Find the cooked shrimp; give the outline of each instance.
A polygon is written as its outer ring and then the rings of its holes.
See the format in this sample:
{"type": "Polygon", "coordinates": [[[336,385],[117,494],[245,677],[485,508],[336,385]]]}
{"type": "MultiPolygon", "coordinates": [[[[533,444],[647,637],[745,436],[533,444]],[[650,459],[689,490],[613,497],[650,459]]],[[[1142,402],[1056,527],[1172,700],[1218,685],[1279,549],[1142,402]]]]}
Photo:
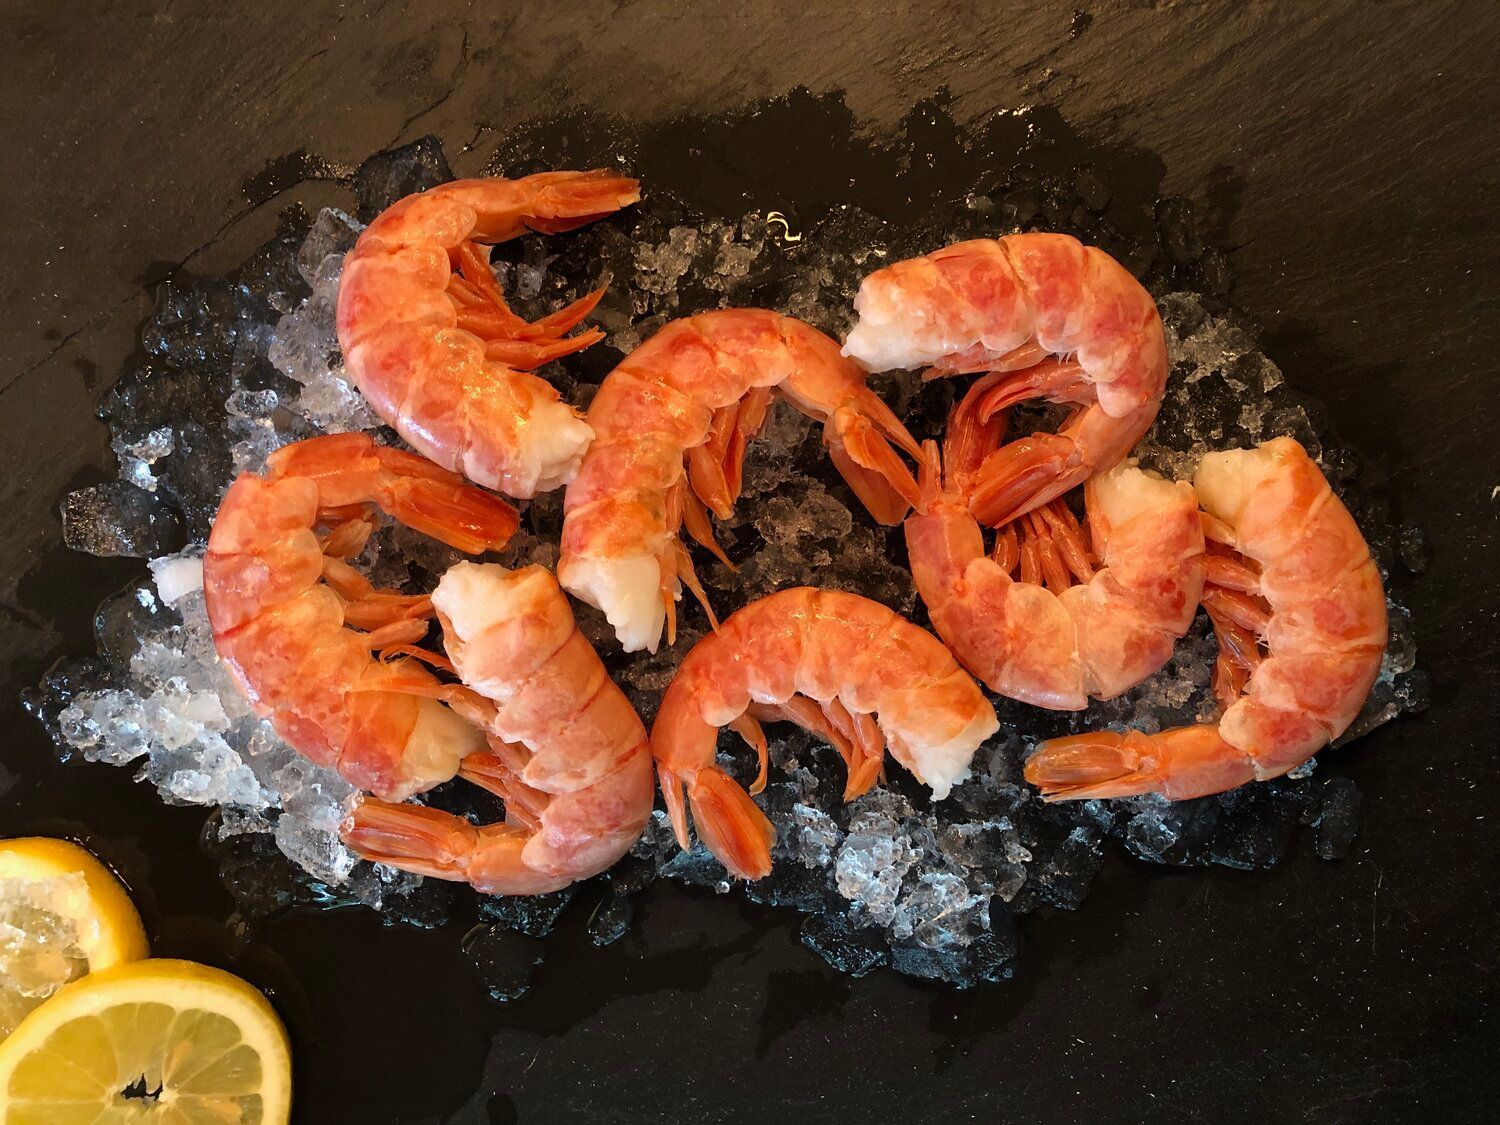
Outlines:
{"type": "Polygon", "coordinates": [[[1253,449],[1207,454],[1194,478],[1206,529],[1218,552],[1209,558],[1209,585],[1202,600],[1216,626],[1221,652],[1214,686],[1227,707],[1217,723],[1168,730],[1157,734],[1098,732],[1045,741],[1027,762],[1024,775],[1050,799],[1108,798],[1156,791],[1176,800],[1210,794],[1283,774],[1307,760],[1351,725],[1374,683],[1388,638],[1386,604],[1379,574],[1355,522],[1299,443],[1280,437],[1253,449]]]}
{"type": "Polygon", "coordinates": [[[1165,337],[1157,307],[1139,282],[1107,254],[1060,234],[1016,234],[997,239],[967,241],[878,270],[863,281],[854,303],[860,319],[845,341],[844,352],[872,371],[926,366],[928,378],[972,372],[1004,373],[990,384],[980,410],[981,421],[1022,400],[1042,399],[1076,408],[1057,434],[1037,433],[1012,441],[989,457],[975,480],[969,506],[981,523],[997,528],[1061,495],[1121,460],[1149,429],[1163,396],[1167,367],[1165,337]]]}
{"type": "Polygon", "coordinates": [[[576,625],[566,598],[549,572],[538,565],[510,572],[502,566],[459,563],[444,575],[432,596],[453,668],[467,686],[445,687],[440,694],[487,729],[492,752],[466,757],[458,774],[504,798],[505,822],[479,826],[437,809],[364,799],[345,827],[345,840],[362,856],[427,875],[466,881],[485,893],[538,895],[606,870],[638,840],[652,809],[653,789],[649,747],[644,726],[576,625]]]}
{"type": "Polygon", "coordinates": [[[511,181],[497,178],[454,181],[398,201],[369,224],[344,262],[337,309],[337,329],[347,371],[378,413],[421,453],[478,483],[526,499],[571,480],[593,433],[547,382],[528,372],[537,366],[590,345],[603,335],[597,329],[566,337],[602,297],[603,289],[530,324],[509,310],[488,264],[488,246],[532,231],[551,233],[577,228],[638,200],[637,181],[602,170],[587,172],[549,172],[511,181]]]}
{"type": "Polygon", "coordinates": [[[865,385],[865,372],[841,355],[835,341],[800,321],[767,310],[733,309],[705,313],[669,323],[609,373],[593,400],[587,417],[596,437],[566,495],[559,578],[572,594],[604,611],[626,651],[656,650],[665,624],[670,644],[675,636],[675,600],[683,582],[708,606],[677,533],[684,522],[692,536],[724,558],[715,545],[708,512],[727,519],[740,490],[744,448],[763,423],[773,391],[824,425],[825,440],[835,465],[874,517],[890,526],[899,522],[918,495],[916,481],[889,443],[918,458],[921,449],[890,409],[865,385]]]}
{"type": "Polygon", "coordinates": [[[360,552],[373,527],[369,505],[471,554],[503,546],[518,525],[511,507],[414,454],[380,446],[364,433],[314,437],[272,453],[265,475],[243,474],[230,486],[215,518],[204,562],[204,597],[216,648],[245,696],[292,748],[316,763],[332,768],[358,788],[398,800],[452,777],[465,756],[484,749],[483,732],[428,695],[439,681],[411,661],[378,662],[371,652],[421,639],[432,611],[429,598],[377,590],[343,560],[360,552]]]}
{"type": "Polygon", "coordinates": [[[923,465],[923,488],[934,497],[905,522],[905,535],[913,577],[936,630],[965,667],[997,693],[1045,708],[1082,710],[1090,696],[1109,699],[1161,668],[1194,618],[1205,580],[1204,540],[1195,493],[1187,482],[1173,483],[1123,462],[1085,481],[1088,539],[1061,497],[1032,511],[998,534],[994,557],[985,554],[981,527],[970,510],[968,490],[977,471],[1003,435],[1004,415],[979,422],[977,406],[987,391],[981,381],[951,413],[944,449],[946,487],[939,491],[928,463],[923,465]]]}
{"type": "Polygon", "coordinates": [[[718,729],[729,724],[760,753],[760,772],[753,793],[765,787],[768,750],[759,721],[790,720],[831,741],[848,765],[847,799],[867,791],[879,775],[886,749],[940,799],[969,774],[968,764],[979,745],[999,728],[994,709],[940,641],[884,606],[851,593],[797,588],[776,593],[745,606],[691,649],[665,693],[650,736],[664,798],[680,845],[689,846],[684,787],[700,837],[735,877],[757,880],[769,872],[774,829],[746,792],[714,761],[718,729]]]}

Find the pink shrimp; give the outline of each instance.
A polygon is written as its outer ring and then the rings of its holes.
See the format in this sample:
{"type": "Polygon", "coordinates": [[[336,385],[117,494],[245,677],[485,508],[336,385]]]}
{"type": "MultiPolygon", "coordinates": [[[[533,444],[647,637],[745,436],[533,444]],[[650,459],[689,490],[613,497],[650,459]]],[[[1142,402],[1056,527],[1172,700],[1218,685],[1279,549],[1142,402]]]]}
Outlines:
{"type": "Polygon", "coordinates": [[[665,624],[670,644],[675,636],[674,601],[683,582],[708,606],[677,533],[682,523],[699,542],[718,553],[706,508],[721,519],[730,515],[740,489],[745,446],[762,425],[773,391],[824,425],[825,440],[835,465],[867,508],[881,523],[897,524],[918,496],[916,481],[889,443],[919,459],[922,450],[889,408],[865,385],[865,372],[840,355],[836,342],[800,321],[764,309],[729,309],[670,322],[611,372],[593,399],[587,419],[597,435],[566,495],[559,578],[571,594],[604,611],[626,651],[656,650],[665,624]]]}
{"type": "Polygon", "coordinates": [[[265,475],[243,474],[230,486],[215,517],[204,562],[205,601],[216,648],[245,696],[292,748],[316,763],[330,767],[358,788],[398,800],[452,777],[465,757],[484,748],[483,733],[429,695],[440,685],[424,668],[409,661],[379,662],[371,652],[418,640],[428,631],[429,598],[376,590],[344,560],[360,552],[373,527],[368,508],[373,504],[406,524],[470,553],[501,547],[518,526],[514,511],[505,503],[414,454],[380,446],[365,434],[351,433],[304,440],[272,453],[265,475]]]}
{"type": "Polygon", "coordinates": [[[1207,532],[1216,545],[1203,602],[1213,619],[1221,648],[1215,686],[1226,708],[1218,722],[1168,730],[1158,734],[1095,732],[1043,742],[1026,764],[1024,775],[1050,799],[1081,799],[1157,792],[1175,800],[1205,795],[1281,775],[1304,762],[1351,725],[1374,683],[1388,638],[1386,604],[1379,574],[1354,520],[1301,446],[1290,438],[1276,438],[1255,448],[1206,455],[1194,479],[1207,532]]]}
{"type": "Polygon", "coordinates": [[[768,749],[759,721],[790,720],[831,741],[849,766],[846,798],[866,792],[879,776],[886,749],[941,799],[966,776],[973,753],[999,726],[992,706],[939,640],[884,606],[851,593],[795,587],[746,605],[691,649],[665,693],[650,736],[664,798],[680,845],[689,846],[684,788],[699,835],[734,877],[757,880],[769,872],[774,829],[746,792],[715,761],[718,728],[730,725],[760,753],[760,775],[751,792],[764,788],[768,749]]]}
{"type": "Polygon", "coordinates": [[[639,200],[638,181],[603,170],[543,173],[512,181],[498,178],[453,181],[396,202],[370,224],[344,262],[336,324],[347,370],[379,415],[425,456],[479,483],[525,499],[571,480],[593,432],[548,383],[528,372],[537,366],[590,345],[603,335],[595,329],[566,338],[602,297],[602,289],[530,324],[510,311],[489,268],[487,245],[515,238],[528,231],[551,233],[574,229],[639,200]]]}
{"type": "Polygon", "coordinates": [[[1035,433],[1009,443],[989,456],[973,481],[970,508],[981,523],[997,528],[1061,495],[1121,460],[1148,430],[1161,403],[1167,370],[1165,338],[1157,307],[1139,282],[1107,254],[1060,234],[1016,234],[997,239],[964,242],[877,271],[863,280],[854,305],[860,317],[843,350],[871,371],[926,366],[928,378],[972,372],[1004,373],[989,384],[979,410],[980,421],[1026,399],[1043,399],[1076,407],[1058,434],[1035,433]]]}
{"type": "Polygon", "coordinates": [[[913,578],[937,632],[968,670],[1000,694],[1042,707],[1081,710],[1090,696],[1109,699],[1161,668],[1194,619],[1205,576],[1204,540],[1195,493],[1187,482],[1172,483],[1125,463],[1088,478],[1084,485],[1092,550],[1076,520],[1061,497],[1035,509],[999,533],[994,557],[985,555],[982,531],[969,506],[970,483],[1003,434],[1004,414],[981,422],[977,406],[986,394],[985,380],[976,385],[950,415],[945,446],[946,487],[940,491],[925,463],[923,487],[932,497],[904,526],[913,578]]]}
{"type": "Polygon", "coordinates": [[[550,573],[539,565],[511,571],[497,565],[459,563],[444,575],[432,596],[453,668],[467,686],[448,686],[441,695],[487,729],[491,752],[465,758],[460,775],[499,794],[505,801],[504,823],[478,826],[438,809],[365,799],[354,811],[344,830],[345,840],[362,856],[431,876],[467,881],[484,893],[538,895],[606,870],[638,840],[652,809],[653,787],[649,746],[644,726],[576,625],[566,598],[550,573]]]}

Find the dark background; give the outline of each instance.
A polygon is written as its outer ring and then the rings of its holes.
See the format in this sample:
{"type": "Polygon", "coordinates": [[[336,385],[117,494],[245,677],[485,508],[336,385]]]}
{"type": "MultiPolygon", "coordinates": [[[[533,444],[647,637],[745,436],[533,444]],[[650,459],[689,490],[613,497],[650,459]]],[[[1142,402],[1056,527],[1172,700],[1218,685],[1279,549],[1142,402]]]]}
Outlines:
{"type": "MultiPolygon", "coordinates": [[[[867,4],[766,3],[334,4],[264,0],[228,16],[209,0],[158,4],[0,3],[0,496],[0,647],[7,723],[0,747],[0,833],[81,831],[132,882],[159,952],[222,963],[271,991],[295,1036],[300,1119],[315,1122],[605,1119],[750,1120],[778,1117],[1018,1120],[1495,1120],[1500,1111],[1497,1063],[1494,782],[1500,674],[1497,658],[1495,389],[1500,8],[1490,3],[1158,4],[867,4]],[[791,918],[660,883],[644,898],[632,936],[601,952],[565,923],[532,994],[506,1009],[484,1001],[454,933],[384,929],[366,912],[288,916],[238,946],[224,932],[232,905],[195,841],[203,812],[166,808],[122,769],[57,764],[39,729],[9,702],[59,654],[87,650],[92,607],[142,566],[64,550],[56,500],[110,464],[94,401],[130,356],[155,283],[175,270],[222,274],[268,236],[283,205],[348,202],[330,183],[284,188],[299,149],[340,167],[428,132],[440,135],[458,175],[479,169],[509,128],[576,110],[606,111],[642,124],[731,111],[800,86],[843,96],[862,130],[891,131],[914,102],[946,87],[960,121],[1028,105],[1054,106],[1082,136],[1158,154],[1166,191],[1202,201],[1212,182],[1236,186],[1226,248],[1239,281],[1232,299],[1261,322],[1265,347],[1296,385],[1325,400],[1340,434],[1366,458],[1365,482],[1430,535],[1432,566],[1407,592],[1437,701],[1427,715],[1386,727],[1339,758],[1365,793],[1365,829],[1347,861],[1324,864],[1305,845],[1273,874],[1176,873],[1113,860],[1078,913],[1030,918],[1017,981],[960,995],[884,973],[852,982],[797,944],[791,918]]],[[[731,149],[695,158],[734,165],[731,149]]]]}

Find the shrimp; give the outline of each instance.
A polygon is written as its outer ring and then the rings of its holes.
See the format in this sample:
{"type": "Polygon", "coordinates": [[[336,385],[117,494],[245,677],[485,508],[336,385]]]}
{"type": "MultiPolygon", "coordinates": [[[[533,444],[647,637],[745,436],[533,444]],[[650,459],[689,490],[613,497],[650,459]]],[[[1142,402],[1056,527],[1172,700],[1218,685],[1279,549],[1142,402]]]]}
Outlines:
{"type": "Polygon", "coordinates": [[[1158,792],[1174,800],[1202,796],[1281,775],[1298,766],[1346,730],[1359,711],[1376,679],[1388,638],[1386,603],[1378,570],[1354,520],[1303,448],[1291,438],[1276,438],[1253,449],[1206,454],[1194,479],[1207,532],[1216,547],[1208,562],[1208,585],[1203,600],[1221,644],[1214,686],[1226,708],[1217,722],[1173,729],[1158,734],[1095,732],[1043,742],[1026,763],[1024,776],[1050,799],[1082,799],[1158,792]]]}
{"type": "Polygon", "coordinates": [[[926,366],[926,379],[975,372],[997,373],[980,405],[980,422],[1020,401],[1039,399],[1075,407],[1058,434],[1033,433],[994,451],[976,473],[969,508],[983,525],[999,528],[1058,497],[1124,458],[1151,426],[1163,397],[1168,362],[1159,310],[1141,284],[1111,257],[1066,235],[1033,233],[964,242],[878,270],[864,279],[854,302],[859,318],[842,350],[871,371],[926,366]]]}
{"type": "Polygon", "coordinates": [[[566,494],[559,577],[565,589],[604,612],[626,651],[656,650],[665,624],[669,645],[675,638],[675,599],[685,583],[713,616],[677,532],[681,525],[728,564],[714,541],[709,513],[727,519],[739,494],[745,446],[763,424],[773,391],[822,424],[832,460],[861,501],[881,523],[896,525],[918,497],[917,482],[890,444],[919,459],[922,450],[891,410],[865,385],[865,372],[839,354],[838,343],[800,321],[763,309],[731,309],[700,314],[667,324],[608,375],[593,400],[587,416],[596,436],[566,494]]]}
{"type": "Polygon", "coordinates": [[[847,800],[868,790],[880,774],[886,749],[941,800],[967,773],[972,754],[999,726],[992,705],[939,640],[884,606],[854,594],[801,587],[778,592],[745,606],[690,650],[665,693],[651,732],[651,746],[667,807],[679,844],[689,846],[685,791],[699,835],[734,877],[757,880],[769,873],[774,828],[745,791],[715,761],[718,728],[730,725],[760,754],[760,773],[750,792],[759,792],[765,786],[768,748],[760,721],[791,720],[831,742],[848,764],[847,800]]]}
{"type": "Polygon", "coordinates": [[[353,811],[342,835],[361,856],[427,875],[466,881],[485,893],[530,895],[553,891],[609,868],[635,844],[649,818],[654,794],[649,743],[641,721],[575,623],[566,598],[549,571],[537,565],[519,569],[460,562],[445,573],[431,597],[454,670],[467,686],[447,685],[440,694],[486,729],[491,750],[465,759],[458,773],[504,798],[505,822],[480,826],[438,809],[366,799],[353,811]]]}
{"type": "Polygon", "coordinates": [[[965,667],[999,694],[1041,707],[1070,710],[1085,708],[1089,696],[1110,699],[1162,667],[1194,619],[1205,579],[1205,548],[1196,495],[1187,482],[1172,483],[1124,462],[1088,478],[1084,486],[1092,553],[1073,514],[1061,498],[1035,509],[999,533],[993,558],[985,554],[981,529],[968,504],[969,483],[1003,436],[1004,415],[978,420],[988,375],[952,411],[945,440],[946,486],[940,491],[929,466],[938,460],[933,455],[923,464],[924,511],[907,518],[904,530],[914,580],[936,630],[965,667]]]}
{"type": "Polygon", "coordinates": [[[402,199],[380,214],[366,229],[344,262],[337,309],[337,331],[347,370],[376,412],[422,454],[474,481],[517,498],[528,498],[571,481],[593,431],[547,382],[528,372],[545,363],[588,346],[603,337],[599,330],[564,336],[587,316],[604,292],[600,289],[530,324],[510,311],[489,268],[487,245],[515,238],[528,231],[556,233],[583,225],[639,200],[637,181],[604,170],[550,172],[513,180],[495,178],[454,181],[402,199]]]}
{"type": "Polygon", "coordinates": [[[302,440],[272,453],[264,476],[244,473],[228,489],[213,524],[203,565],[206,608],[217,651],[243,694],[291,747],[317,764],[332,768],[357,788],[399,800],[453,777],[463,759],[485,747],[483,732],[429,695],[440,683],[411,661],[379,662],[372,652],[420,639],[427,632],[430,599],[377,590],[344,560],[359,553],[372,530],[371,504],[417,529],[471,554],[503,546],[518,521],[510,506],[414,454],[379,446],[366,434],[350,433],[302,440]]]}

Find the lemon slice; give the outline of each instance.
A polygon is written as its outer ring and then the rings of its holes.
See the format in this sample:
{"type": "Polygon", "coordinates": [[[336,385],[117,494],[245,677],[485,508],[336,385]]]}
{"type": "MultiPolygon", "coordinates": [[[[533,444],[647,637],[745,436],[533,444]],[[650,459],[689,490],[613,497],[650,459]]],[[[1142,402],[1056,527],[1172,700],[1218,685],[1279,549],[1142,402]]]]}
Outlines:
{"type": "Polygon", "coordinates": [[[126,963],[93,973],[67,985],[27,1016],[0,1046],[0,1125],[72,1125],[76,1123],[137,1123],[283,1125],[290,1110],[290,1056],[285,1030],[265,997],[249,984],[223,971],[185,961],[156,959],[126,963]]]}
{"type": "Polygon", "coordinates": [[[78,845],[59,839],[25,838],[0,842],[0,1040],[32,1009],[66,982],[90,972],[150,955],[138,912],[120,882],[94,857],[78,845]]]}

